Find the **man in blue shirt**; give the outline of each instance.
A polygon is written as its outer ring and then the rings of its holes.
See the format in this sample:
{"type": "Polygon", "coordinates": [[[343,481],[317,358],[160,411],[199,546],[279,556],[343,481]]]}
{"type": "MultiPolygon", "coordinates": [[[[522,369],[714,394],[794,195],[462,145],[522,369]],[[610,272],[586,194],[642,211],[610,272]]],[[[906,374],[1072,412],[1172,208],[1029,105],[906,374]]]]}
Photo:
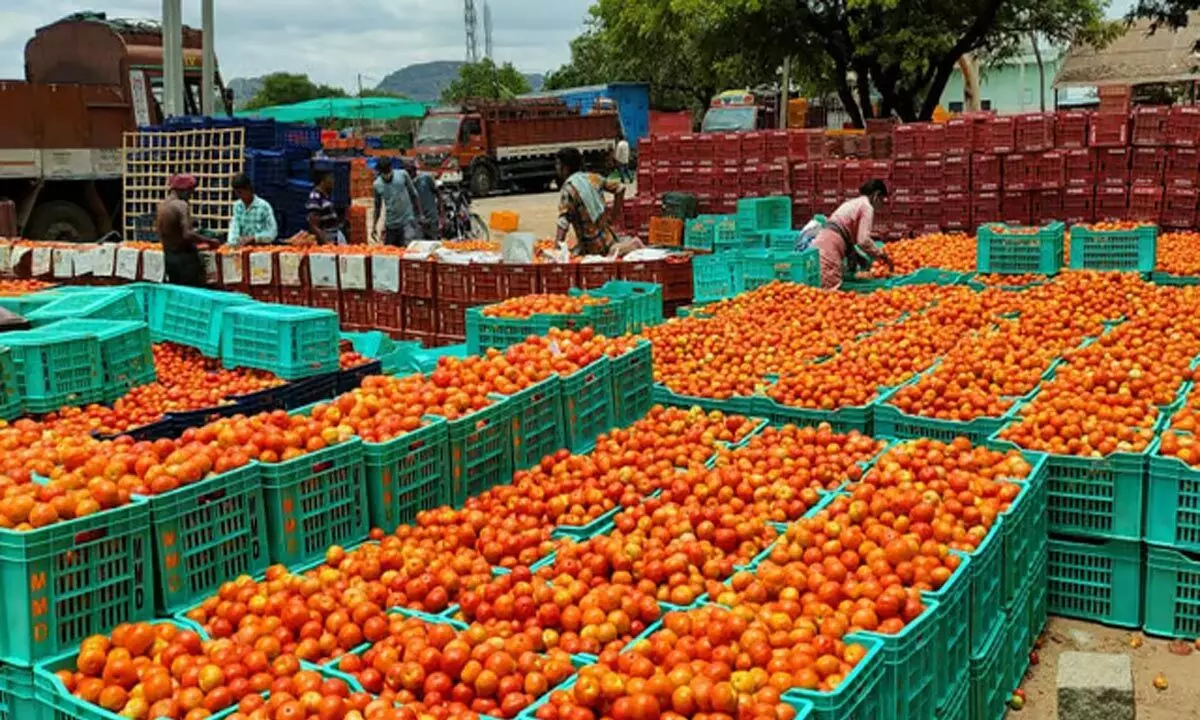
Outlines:
{"type": "MultiPolygon", "coordinates": [[[[420,199],[410,176],[402,169],[397,172],[393,170],[390,158],[380,158],[377,163],[378,176],[374,183],[374,217],[378,218],[383,205],[385,233],[384,242],[388,245],[405,247],[409,242],[421,238],[421,232],[416,219],[421,210],[420,199]]],[[[372,239],[378,239],[373,231],[372,239]]]]}
{"type": "Polygon", "coordinates": [[[232,181],[233,192],[238,198],[234,205],[226,243],[231,246],[256,244],[263,245],[272,244],[277,238],[278,233],[276,221],[273,210],[266,200],[256,195],[250,178],[245,174],[239,174],[232,181]]]}

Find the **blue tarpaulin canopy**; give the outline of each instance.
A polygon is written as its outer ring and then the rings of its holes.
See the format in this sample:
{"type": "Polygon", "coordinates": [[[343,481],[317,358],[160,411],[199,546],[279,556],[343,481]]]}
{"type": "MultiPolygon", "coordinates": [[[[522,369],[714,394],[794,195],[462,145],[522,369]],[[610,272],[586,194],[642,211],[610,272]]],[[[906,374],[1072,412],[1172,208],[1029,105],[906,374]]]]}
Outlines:
{"type": "Polygon", "coordinates": [[[269,118],[284,122],[313,122],[324,119],[357,120],[373,120],[384,121],[402,119],[420,119],[426,115],[427,105],[416,101],[399,98],[381,97],[359,98],[323,98],[294,104],[274,106],[237,112],[237,116],[245,116],[269,118]]]}

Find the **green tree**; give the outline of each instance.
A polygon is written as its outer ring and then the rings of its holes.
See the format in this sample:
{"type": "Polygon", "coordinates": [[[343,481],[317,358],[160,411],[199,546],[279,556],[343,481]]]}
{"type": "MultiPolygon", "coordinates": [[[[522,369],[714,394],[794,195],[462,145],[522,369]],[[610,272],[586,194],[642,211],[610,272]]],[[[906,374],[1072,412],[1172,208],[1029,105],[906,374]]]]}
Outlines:
{"type": "Polygon", "coordinates": [[[1155,24],[1174,29],[1182,28],[1188,25],[1188,13],[1200,10],[1200,0],[1139,0],[1130,13],[1130,19],[1143,18],[1152,20],[1155,24]]]}
{"type": "Polygon", "coordinates": [[[262,80],[262,88],[246,105],[246,109],[250,110],[278,105],[292,104],[327,97],[344,97],[348,94],[343,89],[326,85],[313,83],[307,75],[278,72],[265,76],[262,80]]]}
{"type": "Polygon", "coordinates": [[[532,90],[526,78],[510,63],[497,66],[492,59],[486,58],[479,62],[465,64],[460,68],[458,77],[442,92],[442,101],[449,103],[459,102],[469,98],[492,99],[505,99],[514,97],[532,90]]]}

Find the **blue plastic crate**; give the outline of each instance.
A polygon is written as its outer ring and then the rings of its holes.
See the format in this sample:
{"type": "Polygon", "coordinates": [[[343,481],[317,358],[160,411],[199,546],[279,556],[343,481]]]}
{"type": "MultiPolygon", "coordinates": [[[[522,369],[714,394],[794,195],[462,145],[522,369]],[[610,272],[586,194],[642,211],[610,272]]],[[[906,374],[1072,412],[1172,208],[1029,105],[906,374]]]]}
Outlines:
{"type": "Polygon", "coordinates": [[[50,709],[37,702],[35,694],[34,672],[33,668],[0,663],[0,720],[50,720],[50,709]]]}
{"type": "Polygon", "coordinates": [[[834,432],[842,433],[857,430],[866,434],[872,434],[873,401],[863,406],[850,406],[829,410],[824,410],[786,406],[767,396],[757,396],[752,399],[752,406],[747,414],[766,418],[774,425],[816,426],[822,423],[829,423],[834,432]]]}
{"type": "Polygon", "coordinates": [[[225,310],[222,331],[221,352],[223,364],[228,367],[246,367],[266,370],[286,379],[293,380],[339,371],[339,331],[337,314],[328,310],[256,303],[251,305],[239,305],[225,310]]]}
{"type": "Polygon", "coordinates": [[[1123,627],[1136,628],[1141,626],[1143,558],[1141,543],[1117,540],[1095,541],[1069,540],[1051,537],[1047,546],[1047,609],[1050,614],[1071,617],[1123,627]]]}
{"type": "Polygon", "coordinates": [[[758,408],[757,401],[761,398],[741,396],[720,399],[683,395],[675,393],[663,385],[655,383],[652,392],[652,399],[655,404],[686,409],[694,407],[699,407],[706,411],[719,411],[727,414],[756,415],[758,408]]]}
{"type": "Polygon", "coordinates": [[[1006,688],[1009,693],[1019,686],[1029,665],[1030,633],[1028,618],[1028,607],[1031,587],[1026,583],[1018,592],[1011,607],[1005,611],[1003,620],[1004,646],[1003,651],[1005,666],[1006,688]]]}
{"type": "Polygon", "coordinates": [[[313,151],[320,150],[322,146],[321,141],[321,128],[315,124],[299,123],[277,123],[275,128],[276,134],[276,147],[282,147],[291,146],[313,151]]]}
{"type": "Polygon", "coordinates": [[[1061,222],[1053,222],[1032,232],[1012,232],[1023,228],[998,224],[981,225],[977,234],[977,268],[979,273],[1002,274],[1029,274],[1056,275],[1063,267],[1065,227],[1061,222]]]}
{"type": "Polygon", "coordinates": [[[1094,230],[1084,225],[1075,225],[1070,230],[1070,268],[1077,269],[1149,273],[1155,270],[1158,227],[1153,225],[1143,225],[1127,230],[1094,230]]]}
{"type": "Polygon", "coordinates": [[[259,150],[251,148],[246,151],[245,158],[245,171],[254,185],[257,193],[261,194],[261,189],[270,186],[281,186],[287,183],[287,168],[283,152],[274,150],[259,150]]]}
{"type": "Polygon", "coordinates": [[[954,686],[947,698],[938,708],[936,714],[937,720],[971,720],[971,688],[970,669],[969,664],[965,668],[964,678],[954,686]]]}
{"type": "Polygon", "coordinates": [[[1015,599],[1036,563],[1036,554],[1044,542],[1047,534],[1047,526],[1045,521],[1047,494],[1047,461],[1045,456],[1029,454],[1027,458],[1032,466],[1031,474],[1021,485],[1021,491],[1008,510],[1003,513],[1003,574],[1002,591],[1003,603],[1007,608],[1015,599]]]}
{"type": "Polygon", "coordinates": [[[513,467],[512,416],[517,409],[508,397],[456,420],[447,420],[450,461],[450,504],[460,508],[468,498],[479,495],[494,486],[511,482],[513,467]]]}
{"type": "Polygon", "coordinates": [[[371,527],[390,533],[402,524],[414,522],[419,512],[435,508],[450,503],[449,491],[448,432],[446,423],[442,418],[426,417],[422,427],[412,432],[381,443],[363,443],[363,455],[366,474],[368,508],[371,527]]]}
{"type": "Polygon", "coordinates": [[[717,216],[703,214],[685,221],[683,246],[688,249],[709,252],[713,251],[714,231],[717,216]]]}

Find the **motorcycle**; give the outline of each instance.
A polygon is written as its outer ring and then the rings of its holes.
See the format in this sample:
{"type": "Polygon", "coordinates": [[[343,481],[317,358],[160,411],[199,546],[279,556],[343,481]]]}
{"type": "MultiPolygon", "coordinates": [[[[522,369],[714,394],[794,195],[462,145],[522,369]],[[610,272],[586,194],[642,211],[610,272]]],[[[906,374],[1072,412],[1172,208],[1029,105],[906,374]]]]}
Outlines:
{"type": "Polygon", "coordinates": [[[490,233],[487,225],[480,215],[471,211],[471,198],[468,188],[459,182],[445,182],[439,180],[437,184],[439,215],[438,238],[445,240],[469,240],[473,239],[490,240],[490,233]]]}

